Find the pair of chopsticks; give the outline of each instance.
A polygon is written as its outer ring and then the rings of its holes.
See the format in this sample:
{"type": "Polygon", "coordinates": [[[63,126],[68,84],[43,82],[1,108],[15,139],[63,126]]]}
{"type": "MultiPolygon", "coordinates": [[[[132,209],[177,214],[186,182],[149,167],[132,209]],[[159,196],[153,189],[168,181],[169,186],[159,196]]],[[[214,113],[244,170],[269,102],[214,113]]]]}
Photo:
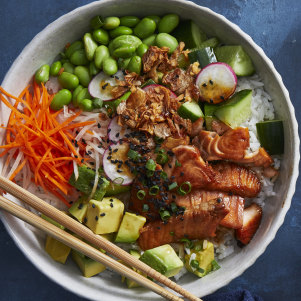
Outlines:
{"type": "MultiPolygon", "coordinates": [[[[0,188],[16,197],[38,211],[44,214],[78,235],[93,245],[106,251],[112,255],[122,260],[126,265],[136,268],[155,280],[166,286],[190,300],[197,301],[203,301],[198,298],[171,280],[134,257],[114,244],[98,235],[94,234],[91,230],[62,212],[21,187],[0,175],[0,188]]],[[[184,301],[181,298],[147,278],[137,273],[132,269],[124,265],[70,234],[62,230],[31,212],[0,195],[0,207],[11,214],[52,236],[63,243],[93,259],[100,262],[114,270],[120,274],[133,280],[169,300],[180,301],[184,301]]]]}

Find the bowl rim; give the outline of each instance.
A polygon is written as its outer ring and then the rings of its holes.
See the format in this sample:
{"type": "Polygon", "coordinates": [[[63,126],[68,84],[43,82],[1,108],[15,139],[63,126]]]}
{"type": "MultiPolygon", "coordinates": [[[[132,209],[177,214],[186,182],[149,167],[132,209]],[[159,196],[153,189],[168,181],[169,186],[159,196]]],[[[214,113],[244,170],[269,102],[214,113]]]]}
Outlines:
{"type": "MultiPolygon", "coordinates": [[[[204,295],[207,295],[226,285],[234,279],[241,275],[245,270],[255,263],[255,262],[264,252],[267,247],[275,237],[278,230],[283,223],[287,212],[291,204],[292,198],[294,194],[299,171],[298,167],[300,158],[299,148],[300,142],[298,132],[298,124],[295,115],[295,110],[291,102],[288,91],[284,85],[281,75],[277,71],[273,63],[264,52],[262,48],[255,43],[254,40],[237,25],[229,20],[221,14],[215,12],[208,7],[202,6],[190,1],[180,0],[170,0],[168,1],[187,6],[191,9],[203,10],[207,14],[219,19],[228,25],[250,44],[261,58],[266,62],[273,76],[278,83],[284,95],[291,119],[292,130],[294,142],[294,147],[292,150],[294,166],[292,170],[290,184],[286,194],[286,198],[283,204],[282,210],[277,219],[269,229],[269,234],[261,245],[259,246],[252,259],[242,265],[232,273],[230,278],[224,279],[218,283],[218,287],[207,289],[204,295]]],[[[27,52],[27,50],[37,44],[40,37],[51,32],[63,19],[67,21],[71,19],[82,10],[103,4],[109,2],[120,2],[123,0],[105,0],[101,1],[96,1],[80,6],[61,16],[48,25],[41,31],[33,37],[33,38],[24,48],[15,60],[6,74],[1,85],[3,87],[13,71],[14,67],[22,61],[22,54],[27,52]]],[[[67,290],[80,296],[85,297],[84,292],[71,288],[65,283],[60,283],[58,279],[53,275],[46,273],[42,263],[34,261],[32,254],[23,244],[10,226],[5,213],[1,213],[0,217],[6,229],[18,247],[37,269],[53,281],[67,290]]]]}

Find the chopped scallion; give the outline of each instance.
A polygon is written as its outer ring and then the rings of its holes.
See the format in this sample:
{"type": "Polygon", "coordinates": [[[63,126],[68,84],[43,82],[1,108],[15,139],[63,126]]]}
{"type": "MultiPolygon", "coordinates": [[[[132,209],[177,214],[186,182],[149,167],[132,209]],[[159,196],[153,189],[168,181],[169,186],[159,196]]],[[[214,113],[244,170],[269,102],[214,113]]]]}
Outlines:
{"type": "Polygon", "coordinates": [[[160,175],[160,177],[164,180],[166,180],[168,177],[166,172],[162,171],[160,175]]]}
{"type": "Polygon", "coordinates": [[[168,190],[171,190],[177,187],[178,186],[177,182],[174,182],[168,186],[168,190]]]}
{"type": "Polygon", "coordinates": [[[181,195],[185,195],[191,191],[191,183],[189,181],[185,181],[187,182],[182,183],[178,190],[178,193],[181,195]]]}
{"type": "Polygon", "coordinates": [[[131,149],[128,151],[128,152],[127,156],[131,159],[135,161],[141,157],[141,156],[138,152],[131,149]]]}
{"type": "Polygon", "coordinates": [[[212,270],[215,271],[219,269],[220,269],[220,267],[216,260],[214,260],[211,262],[212,268],[212,270]]]}
{"type": "Polygon", "coordinates": [[[168,162],[168,155],[165,153],[159,153],[156,158],[156,161],[157,163],[162,165],[168,162]]]}
{"type": "Polygon", "coordinates": [[[149,190],[149,194],[152,195],[157,195],[158,194],[160,189],[158,185],[156,185],[152,186],[149,190]]]}
{"type": "Polygon", "coordinates": [[[165,221],[169,219],[170,217],[171,216],[169,211],[162,209],[164,210],[160,210],[159,212],[162,220],[165,221]]]}
{"type": "Polygon", "coordinates": [[[194,247],[194,243],[190,240],[187,238],[182,238],[180,241],[184,243],[186,248],[191,249],[194,247]]]}
{"type": "Polygon", "coordinates": [[[191,259],[190,266],[196,269],[200,268],[199,267],[199,262],[196,260],[192,260],[191,259]]]}
{"type": "Polygon", "coordinates": [[[151,171],[155,171],[156,167],[156,164],[153,159],[149,159],[146,163],[146,168],[151,171]]]}
{"type": "Polygon", "coordinates": [[[175,166],[177,167],[181,167],[181,163],[177,160],[175,162],[175,166]]]}
{"type": "Polygon", "coordinates": [[[143,200],[146,194],[144,190],[139,190],[137,193],[137,197],[139,200],[143,200]]]}
{"type": "Polygon", "coordinates": [[[171,210],[174,214],[178,209],[178,208],[175,202],[173,202],[170,204],[171,210]]]}
{"type": "Polygon", "coordinates": [[[172,230],[170,233],[171,236],[174,236],[174,232],[172,230]]]}
{"type": "Polygon", "coordinates": [[[144,212],[148,212],[149,208],[149,205],[147,204],[143,204],[142,211],[144,212]]]}

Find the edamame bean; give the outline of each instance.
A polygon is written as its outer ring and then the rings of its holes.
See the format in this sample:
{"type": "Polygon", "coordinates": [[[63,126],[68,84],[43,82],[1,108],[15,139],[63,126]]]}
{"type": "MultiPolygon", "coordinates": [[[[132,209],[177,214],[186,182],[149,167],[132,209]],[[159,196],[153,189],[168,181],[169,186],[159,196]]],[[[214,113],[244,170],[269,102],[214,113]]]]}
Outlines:
{"type": "Polygon", "coordinates": [[[120,19],[117,17],[107,17],[104,19],[104,23],[103,28],[107,30],[111,30],[119,26],[120,24],[120,19]]]}
{"type": "Polygon", "coordinates": [[[156,45],[155,44],[156,36],[158,35],[154,34],[144,39],[143,40],[142,42],[148,46],[156,45]]]}
{"type": "Polygon", "coordinates": [[[67,48],[65,53],[67,58],[70,58],[75,51],[79,50],[84,48],[84,45],[82,41],[76,41],[73,43],[67,48]]]}
{"type": "Polygon", "coordinates": [[[64,72],[72,73],[73,75],[74,71],[74,67],[75,69],[74,65],[69,62],[65,62],[67,63],[64,63],[62,67],[64,68],[64,72]]]}
{"type": "Polygon", "coordinates": [[[76,89],[73,91],[72,100],[73,105],[76,107],[78,106],[77,99],[78,96],[80,92],[84,89],[82,85],[78,85],[76,89]]]}
{"type": "Polygon", "coordinates": [[[91,101],[93,102],[93,106],[95,109],[99,109],[102,108],[103,104],[103,100],[98,98],[95,98],[91,101]]]}
{"type": "Polygon", "coordinates": [[[147,18],[143,18],[136,26],[134,29],[134,32],[136,36],[143,39],[148,37],[154,33],[156,28],[156,23],[154,20],[147,18]]]}
{"type": "Polygon", "coordinates": [[[111,75],[115,74],[118,70],[117,61],[111,57],[104,59],[103,64],[103,70],[107,75],[111,75]]]}
{"type": "Polygon", "coordinates": [[[79,80],[77,76],[73,74],[67,72],[63,72],[58,78],[58,80],[62,87],[70,90],[74,90],[79,84],[79,80]]]}
{"type": "Polygon", "coordinates": [[[93,39],[91,34],[90,33],[86,33],[83,38],[85,51],[87,59],[90,61],[93,59],[95,51],[98,46],[98,45],[93,39]]]}
{"type": "Polygon", "coordinates": [[[127,67],[131,58],[127,58],[125,59],[119,58],[118,61],[118,65],[119,69],[123,69],[123,70],[127,69],[127,67]]]}
{"type": "Polygon", "coordinates": [[[50,106],[51,109],[56,111],[62,109],[64,105],[68,105],[71,101],[72,97],[72,93],[69,90],[65,89],[61,89],[53,98],[51,103],[50,106]]]}
{"type": "Polygon", "coordinates": [[[93,36],[94,40],[101,44],[106,45],[109,43],[109,33],[105,30],[101,28],[99,29],[97,29],[93,31],[93,36]]]}
{"type": "Polygon", "coordinates": [[[158,22],[159,23],[161,18],[159,16],[155,15],[149,15],[151,16],[147,16],[147,18],[154,20],[157,26],[158,26],[158,22]]]}
{"type": "Polygon", "coordinates": [[[74,74],[78,77],[79,81],[80,84],[85,87],[89,87],[88,86],[91,80],[91,78],[88,67],[84,66],[77,66],[74,71],[74,74]]]}
{"type": "Polygon", "coordinates": [[[53,76],[57,76],[62,67],[62,65],[61,61],[57,61],[53,63],[50,68],[50,75],[53,76]]]}
{"type": "Polygon", "coordinates": [[[168,53],[170,54],[177,48],[178,44],[178,42],[176,38],[167,33],[162,33],[158,34],[155,41],[157,46],[161,48],[162,47],[167,47],[169,48],[169,52],[168,53]]]}
{"type": "Polygon", "coordinates": [[[88,90],[88,88],[83,88],[78,94],[76,98],[76,104],[78,105],[79,102],[84,99],[90,99],[92,98],[88,90]]]}
{"type": "Polygon", "coordinates": [[[101,45],[96,49],[95,54],[94,60],[95,64],[96,67],[101,69],[103,64],[104,59],[110,57],[110,53],[108,47],[101,45]]]}
{"type": "Polygon", "coordinates": [[[86,56],[85,50],[83,49],[79,49],[72,54],[70,58],[70,62],[75,65],[86,65],[90,62],[89,61],[86,56]]]}
{"type": "Polygon", "coordinates": [[[49,79],[50,66],[46,64],[44,64],[36,71],[35,76],[35,81],[39,84],[43,82],[44,83],[48,81],[49,79]]]}
{"type": "Polygon", "coordinates": [[[104,24],[104,19],[100,16],[96,16],[94,17],[90,20],[90,24],[93,29],[97,29],[103,26],[104,24]]]}
{"type": "Polygon", "coordinates": [[[137,48],[142,42],[138,37],[131,35],[124,35],[117,37],[109,43],[109,49],[112,49],[113,51],[118,48],[125,46],[133,46],[137,48]]]}
{"type": "Polygon", "coordinates": [[[127,67],[127,71],[128,70],[131,72],[136,72],[134,73],[140,74],[142,65],[142,61],[140,56],[133,56],[130,61],[127,67]]]}
{"type": "Polygon", "coordinates": [[[125,16],[120,18],[120,25],[129,27],[133,28],[134,27],[139,23],[140,19],[138,17],[134,16],[125,16]]]}
{"type": "Polygon", "coordinates": [[[100,69],[96,67],[95,63],[93,60],[91,63],[90,61],[89,68],[89,72],[91,77],[92,77],[97,74],[99,73],[100,69]]]}
{"type": "Polygon", "coordinates": [[[134,46],[123,46],[118,48],[113,51],[113,55],[118,58],[128,58],[133,56],[136,50],[136,47],[134,46]]]}
{"type": "Polygon", "coordinates": [[[131,28],[124,26],[120,26],[110,31],[110,36],[113,38],[123,35],[131,35],[133,31],[132,30],[131,28]]]}
{"type": "Polygon", "coordinates": [[[158,25],[158,29],[159,33],[169,33],[171,32],[178,26],[179,22],[179,16],[175,14],[168,14],[164,16],[163,16],[158,25]]]}
{"type": "Polygon", "coordinates": [[[137,55],[141,57],[143,57],[143,55],[147,52],[149,47],[145,44],[143,43],[139,45],[136,51],[137,55]]]}
{"type": "Polygon", "coordinates": [[[78,105],[81,110],[90,112],[91,111],[93,110],[93,104],[92,100],[88,99],[85,99],[78,101],[78,105]]]}

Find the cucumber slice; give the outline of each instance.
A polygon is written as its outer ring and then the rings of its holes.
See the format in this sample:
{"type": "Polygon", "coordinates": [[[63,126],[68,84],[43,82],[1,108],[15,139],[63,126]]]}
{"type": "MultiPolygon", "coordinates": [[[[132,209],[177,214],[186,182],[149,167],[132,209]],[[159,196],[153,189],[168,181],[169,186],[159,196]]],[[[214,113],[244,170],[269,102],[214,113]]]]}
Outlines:
{"type": "Polygon", "coordinates": [[[199,47],[207,38],[205,33],[199,29],[199,27],[191,20],[181,21],[180,23],[177,27],[171,34],[173,36],[179,41],[183,41],[185,43],[185,47],[190,49],[192,48],[199,47]]]}
{"type": "Polygon", "coordinates": [[[179,109],[178,108],[178,113],[181,117],[185,119],[189,119],[193,122],[204,116],[204,115],[200,107],[196,102],[192,101],[191,102],[187,102],[181,105],[179,109]]]}
{"type": "Polygon", "coordinates": [[[207,116],[213,116],[215,111],[220,107],[219,105],[215,105],[207,103],[205,103],[204,106],[204,115],[207,116]]]}
{"type": "Polygon", "coordinates": [[[237,45],[239,46],[225,46],[219,47],[215,49],[215,53],[218,61],[220,62],[224,62],[231,66],[237,76],[247,76],[252,75],[255,71],[255,69],[251,60],[249,56],[244,50],[242,46],[237,45]]]}
{"type": "Polygon", "coordinates": [[[205,41],[201,44],[199,48],[201,48],[199,49],[209,47],[213,48],[216,48],[219,44],[220,43],[218,39],[216,37],[212,37],[214,38],[211,38],[205,41]]]}
{"type": "Polygon", "coordinates": [[[283,154],[284,150],[284,139],[283,122],[280,120],[270,120],[272,121],[268,121],[260,122],[256,124],[257,132],[261,145],[268,151],[270,155],[276,155],[283,154]]]}
{"type": "Polygon", "coordinates": [[[200,49],[190,52],[188,55],[191,64],[197,61],[200,63],[200,67],[202,68],[210,64],[211,63],[217,62],[217,60],[213,50],[209,47],[204,48],[200,49]]]}
{"type": "Polygon", "coordinates": [[[235,128],[248,119],[251,114],[252,91],[253,90],[242,90],[238,92],[228,100],[218,107],[218,108],[214,113],[215,116],[226,124],[233,128],[235,128]]]}

